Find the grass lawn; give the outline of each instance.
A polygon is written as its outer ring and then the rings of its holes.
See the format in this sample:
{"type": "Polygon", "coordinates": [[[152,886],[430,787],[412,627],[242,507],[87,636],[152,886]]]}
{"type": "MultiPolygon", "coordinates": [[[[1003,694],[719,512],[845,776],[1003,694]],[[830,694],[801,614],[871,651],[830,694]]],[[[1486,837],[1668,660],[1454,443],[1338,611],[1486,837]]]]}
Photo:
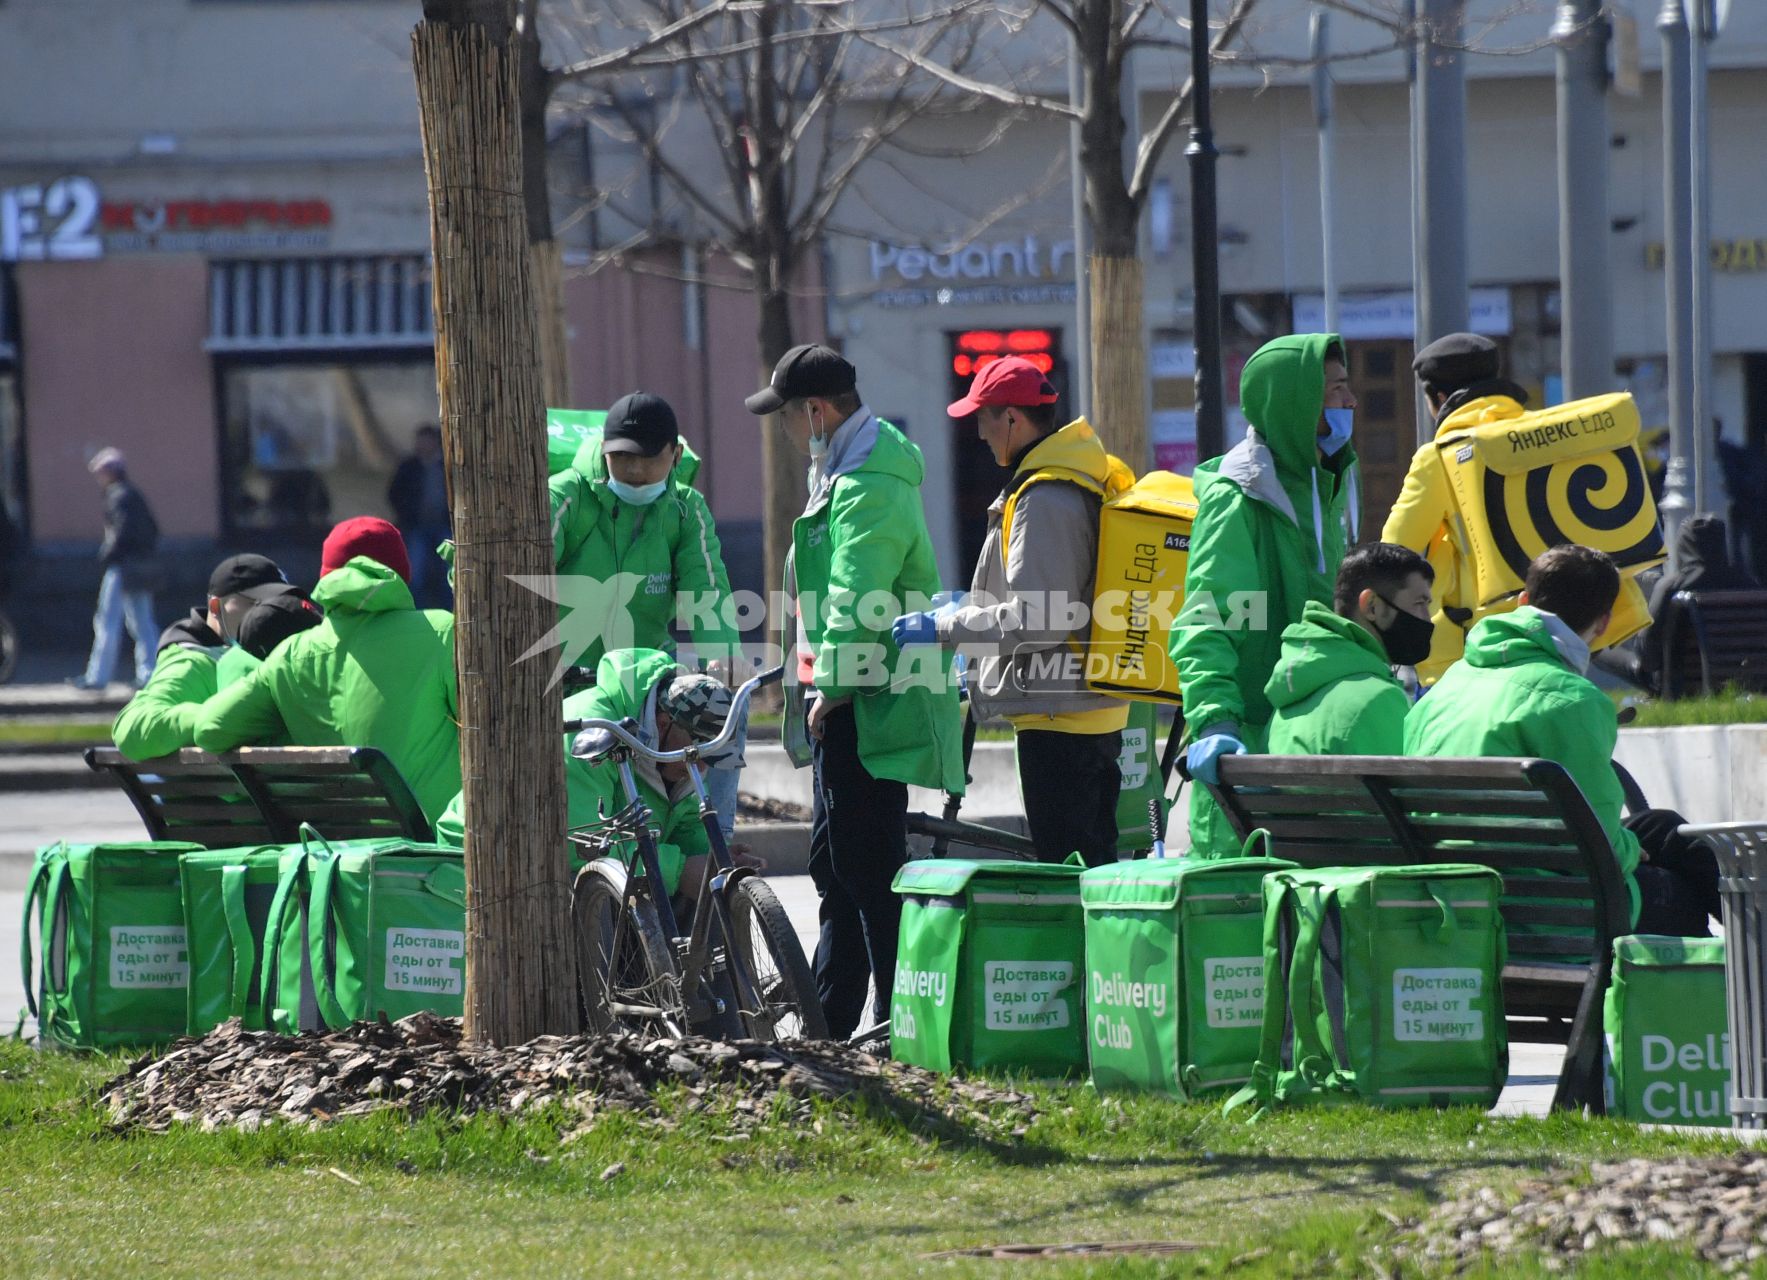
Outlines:
{"type": "MultiPolygon", "coordinates": [[[[1467,1183],[1505,1187],[1533,1171],[1625,1155],[1724,1149],[1723,1140],[1645,1133],[1626,1123],[1577,1119],[1494,1120],[1472,1113],[1295,1111],[1248,1124],[1211,1106],[1100,1098],[1082,1086],[1038,1089],[1043,1114],[1018,1147],[929,1140],[878,1114],[829,1105],[812,1127],[783,1125],[735,1142],[718,1116],[676,1109],[670,1126],[615,1113],[567,1144],[576,1119],[557,1110],[519,1120],[367,1117],[317,1130],[113,1135],[83,1097],[118,1061],[39,1054],[14,1041],[0,1044],[0,1215],[9,1227],[0,1275],[26,1277],[258,1276],[756,1277],[1330,1275],[1379,1275],[1393,1225],[1467,1183]],[[1182,1240],[1205,1246],[1196,1253],[1094,1260],[925,1260],[925,1253],[992,1243],[1182,1240]]],[[[1708,1275],[1687,1253],[1656,1247],[1599,1258],[1580,1275],[1708,1275]]],[[[1490,1275],[1544,1275],[1536,1259],[1509,1260],[1490,1275]]]]}
{"type": "Polygon", "coordinates": [[[0,744],[17,746],[110,744],[112,720],[59,720],[10,720],[0,724],[0,744]]]}
{"type": "Polygon", "coordinates": [[[1732,690],[1720,694],[1669,701],[1655,700],[1640,700],[1637,705],[1638,715],[1633,724],[1638,727],[1726,724],[1767,722],[1767,697],[1732,690]]]}

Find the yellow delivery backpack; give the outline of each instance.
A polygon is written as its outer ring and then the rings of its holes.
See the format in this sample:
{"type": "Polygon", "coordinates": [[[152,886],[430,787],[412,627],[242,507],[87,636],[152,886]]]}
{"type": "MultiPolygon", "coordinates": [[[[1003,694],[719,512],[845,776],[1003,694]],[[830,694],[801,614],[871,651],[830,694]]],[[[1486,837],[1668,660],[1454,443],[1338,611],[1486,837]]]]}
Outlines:
{"type": "Polygon", "coordinates": [[[1624,578],[1610,629],[1595,643],[1597,648],[1617,643],[1650,623],[1642,593],[1633,578],[1664,561],[1666,553],[1640,449],[1640,417],[1630,394],[1614,392],[1445,433],[1434,442],[1454,499],[1453,533],[1476,594],[1475,618],[1508,610],[1523,587],[1529,562],[1549,547],[1569,542],[1604,551],[1614,559],[1624,578]]]}
{"type": "Polygon", "coordinates": [[[1086,669],[1089,689],[1134,701],[1181,703],[1177,669],[1168,652],[1169,633],[1183,605],[1191,533],[1197,510],[1192,478],[1167,471],[1154,471],[1102,502],[1097,563],[1086,669]]]}

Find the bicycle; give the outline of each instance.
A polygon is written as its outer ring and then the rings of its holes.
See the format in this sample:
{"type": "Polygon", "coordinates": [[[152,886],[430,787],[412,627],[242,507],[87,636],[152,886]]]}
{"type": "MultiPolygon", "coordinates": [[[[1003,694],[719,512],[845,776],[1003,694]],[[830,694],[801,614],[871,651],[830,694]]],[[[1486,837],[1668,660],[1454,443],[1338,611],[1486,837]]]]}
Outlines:
{"type": "Polygon", "coordinates": [[[627,803],[618,813],[569,833],[573,842],[595,855],[579,872],[573,886],[572,903],[584,1020],[591,1031],[638,1030],[674,1037],[685,1034],[744,1035],[757,1040],[826,1039],[828,1030],[810,968],[782,903],[755,870],[735,863],[705,788],[699,762],[727,747],[755,689],[781,679],[783,667],[751,678],[736,691],[725,725],[716,738],[675,751],[657,751],[638,738],[636,722],[593,719],[566,722],[574,757],[617,766],[627,803]],[[711,850],[697,896],[690,931],[683,935],[660,873],[650,811],[638,789],[632,762],[639,758],[687,767],[711,850]]]}

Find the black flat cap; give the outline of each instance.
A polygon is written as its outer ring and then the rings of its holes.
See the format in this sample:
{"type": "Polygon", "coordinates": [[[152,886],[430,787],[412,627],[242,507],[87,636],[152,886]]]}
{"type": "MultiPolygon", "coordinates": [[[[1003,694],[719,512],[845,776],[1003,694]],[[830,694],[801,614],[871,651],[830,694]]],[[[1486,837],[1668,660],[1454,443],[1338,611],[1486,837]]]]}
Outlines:
{"type": "Polygon", "coordinates": [[[852,364],[830,348],[819,344],[803,344],[788,351],[774,367],[769,386],[746,398],[745,405],[749,412],[758,416],[774,413],[788,401],[809,396],[832,397],[856,390],[856,372],[852,364]]]}
{"type": "Polygon", "coordinates": [[[247,553],[233,556],[223,561],[212,571],[208,586],[208,595],[212,598],[222,598],[268,584],[287,584],[287,577],[274,561],[262,555],[247,553]]]}
{"type": "Polygon", "coordinates": [[[259,599],[240,622],[238,636],[240,646],[255,657],[264,660],[285,638],[316,626],[323,620],[323,612],[307,596],[306,591],[294,586],[285,586],[278,592],[263,587],[250,593],[259,599]]]}
{"type": "Polygon", "coordinates": [[[1417,379],[1436,389],[1451,392],[1484,380],[1497,378],[1501,371],[1500,349],[1488,338],[1472,333],[1461,332],[1447,335],[1429,344],[1416,354],[1412,367],[1417,379]]]}

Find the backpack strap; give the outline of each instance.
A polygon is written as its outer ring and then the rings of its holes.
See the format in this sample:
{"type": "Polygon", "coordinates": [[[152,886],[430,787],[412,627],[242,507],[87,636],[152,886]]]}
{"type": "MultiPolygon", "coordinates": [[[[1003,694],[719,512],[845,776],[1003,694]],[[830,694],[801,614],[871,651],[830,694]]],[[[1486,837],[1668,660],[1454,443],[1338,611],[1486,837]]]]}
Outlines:
{"type": "Polygon", "coordinates": [[[257,960],[257,944],[252,934],[246,909],[244,893],[247,869],[244,865],[229,865],[222,868],[220,877],[221,901],[233,959],[233,970],[229,1004],[229,1016],[244,1018],[249,1004],[251,976],[257,960]]]}
{"type": "Polygon", "coordinates": [[[1265,998],[1259,1050],[1250,1080],[1230,1097],[1223,1107],[1224,1117],[1248,1102],[1258,1104],[1250,1119],[1257,1120],[1275,1099],[1276,1078],[1281,1066],[1282,1039],[1288,1014],[1288,992],[1286,978],[1282,971],[1282,923],[1289,899],[1296,893],[1296,887],[1284,873],[1277,872],[1265,877],[1265,884],[1274,882],[1280,887],[1274,901],[1266,900],[1263,941],[1265,998]]]}
{"type": "MultiPolygon", "coordinates": [[[[39,919],[39,946],[46,942],[53,927],[53,905],[59,897],[59,882],[63,877],[55,874],[66,870],[65,857],[57,863],[45,858],[38,858],[25,892],[21,928],[20,963],[27,1009],[32,1018],[40,1017],[33,978],[33,963],[36,951],[32,944],[31,933],[34,906],[47,894],[42,915],[39,919]],[[56,881],[56,887],[51,887],[52,875],[56,881]],[[46,928],[42,923],[43,919],[50,920],[46,928]]],[[[46,957],[42,974],[46,982],[49,965],[46,957]]]]}
{"type": "Polygon", "coordinates": [[[1342,1089],[1346,1082],[1342,1068],[1329,1045],[1320,1036],[1319,1021],[1324,1012],[1315,996],[1315,979],[1318,972],[1325,917],[1325,888],[1313,884],[1305,894],[1296,894],[1297,922],[1295,949],[1287,977],[1289,1009],[1293,1024],[1293,1058],[1297,1080],[1286,1089],[1278,1089],[1278,1101],[1315,1092],[1342,1089]]]}
{"type": "Polygon", "coordinates": [[[307,938],[315,997],[321,1017],[328,1028],[335,1030],[347,1027],[352,1020],[345,1014],[337,997],[335,983],[338,966],[344,962],[348,946],[342,930],[333,930],[332,946],[328,947],[327,930],[331,915],[331,901],[336,880],[338,858],[334,854],[316,859],[308,910],[307,938]]]}

